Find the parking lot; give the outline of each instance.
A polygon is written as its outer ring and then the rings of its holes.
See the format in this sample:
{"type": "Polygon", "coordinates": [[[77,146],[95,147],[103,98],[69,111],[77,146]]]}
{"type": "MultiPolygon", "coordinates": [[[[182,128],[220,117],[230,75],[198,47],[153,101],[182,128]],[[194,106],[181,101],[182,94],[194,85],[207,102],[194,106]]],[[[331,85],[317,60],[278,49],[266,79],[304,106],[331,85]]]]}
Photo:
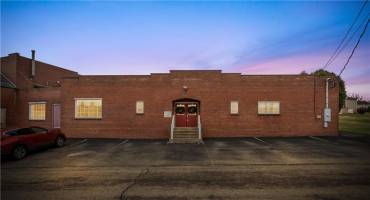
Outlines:
{"type": "Polygon", "coordinates": [[[23,160],[17,161],[2,158],[1,175],[1,199],[155,199],[290,199],[320,199],[324,200],[349,199],[368,199],[370,195],[370,138],[362,137],[343,136],[341,137],[260,138],[209,139],[203,144],[169,144],[164,140],[130,140],[108,139],[70,139],[64,148],[55,148],[31,154],[23,160]]]}

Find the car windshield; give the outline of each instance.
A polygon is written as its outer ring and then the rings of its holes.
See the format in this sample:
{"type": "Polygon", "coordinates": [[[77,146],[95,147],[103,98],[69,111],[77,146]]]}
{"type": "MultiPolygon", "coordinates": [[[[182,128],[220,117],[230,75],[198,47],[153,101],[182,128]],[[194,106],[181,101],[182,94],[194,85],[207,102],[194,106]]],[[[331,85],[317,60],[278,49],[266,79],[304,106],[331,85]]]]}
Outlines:
{"type": "Polygon", "coordinates": [[[6,135],[12,136],[16,136],[17,134],[17,130],[13,130],[5,132],[6,135]]]}

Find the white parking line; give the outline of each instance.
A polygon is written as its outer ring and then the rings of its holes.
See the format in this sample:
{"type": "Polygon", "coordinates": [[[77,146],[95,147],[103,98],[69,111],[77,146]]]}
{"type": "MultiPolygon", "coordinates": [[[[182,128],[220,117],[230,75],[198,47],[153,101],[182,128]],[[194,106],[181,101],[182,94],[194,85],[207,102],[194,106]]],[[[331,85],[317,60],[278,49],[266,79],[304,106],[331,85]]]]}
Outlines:
{"type": "Polygon", "coordinates": [[[81,156],[85,156],[91,154],[95,154],[98,152],[94,151],[81,151],[79,152],[71,153],[66,156],[68,157],[72,157],[81,156]]]}
{"type": "Polygon", "coordinates": [[[130,140],[127,139],[125,140],[124,140],[121,142],[117,144],[112,146],[109,150],[113,150],[117,148],[119,146],[128,142],[130,140]]]}
{"type": "Polygon", "coordinates": [[[121,145],[126,143],[130,140],[127,139],[125,140],[124,140],[118,144],[116,145],[121,145]]]}
{"type": "Polygon", "coordinates": [[[258,138],[259,137],[252,137],[255,139],[261,142],[267,144],[271,144],[263,140],[258,138]]]}
{"type": "Polygon", "coordinates": [[[82,140],[71,144],[70,146],[74,146],[85,143],[85,141],[86,143],[88,139],[84,139],[82,140]]]}
{"type": "Polygon", "coordinates": [[[320,141],[327,142],[331,143],[331,141],[317,137],[313,136],[309,136],[310,138],[316,140],[320,141]]]}

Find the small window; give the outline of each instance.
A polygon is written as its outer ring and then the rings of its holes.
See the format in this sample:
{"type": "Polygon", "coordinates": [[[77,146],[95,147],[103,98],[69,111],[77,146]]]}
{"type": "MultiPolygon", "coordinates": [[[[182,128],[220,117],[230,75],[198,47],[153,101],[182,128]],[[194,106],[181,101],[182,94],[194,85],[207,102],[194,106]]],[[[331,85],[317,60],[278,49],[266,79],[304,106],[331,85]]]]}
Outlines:
{"type": "Polygon", "coordinates": [[[29,120],[45,120],[46,118],[46,102],[30,102],[29,105],[29,120]]]}
{"type": "Polygon", "coordinates": [[[183,104],[176,104],[176,106],[175,111],[177,115],[181,115],[185,114],[185,105],[183,104]]]}
{"type": "Polygon", "coordinates": [[[197,115],[197,104],[188,104],[188,114],[191,115],[197,115]]]}
{"type": "Polygon", "coordinates": [[[265,115],[276,115],[280,114],[280,102],[278,101],[258,101],[258,114],[265,115]]]}
{"type": "Polygon", "coordinates": [[[231,101],[230,104],[230,114],[239,114],[238,103],[238,101],[231,101]]]}
{"type": "Polygon", "coordinates": [[[136,104],[136,114],[144,114],[144,102],[142,101],[137,101],[136,104]]]}
{"type": "Polygon", "coordinates": [[[80,119],[101,119],[102,117],[102,99],[100,98],[76,98],[75,101],[75,118],[80,119]]]}

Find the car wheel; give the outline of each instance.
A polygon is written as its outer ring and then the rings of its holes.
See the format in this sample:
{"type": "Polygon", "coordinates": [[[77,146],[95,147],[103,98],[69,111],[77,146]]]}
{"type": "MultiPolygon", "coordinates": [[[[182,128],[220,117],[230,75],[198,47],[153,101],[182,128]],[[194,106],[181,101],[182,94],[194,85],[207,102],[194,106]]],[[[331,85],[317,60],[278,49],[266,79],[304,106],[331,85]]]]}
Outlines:
{"type": "Polygon", "coordinates": [[[25,146],[23,145],[18,145],[20,146],[16,146],[13,150],[12,152],[13,158],[16,158],[14,159],[18,160],[22,159],[27,156],[27,150],[25,146]]]}
{"type": "Polygon", "coordinates": [[[65,138],[61,136],[58,136],[55,141],[55,145],[58,147],[61,147],[65,145],[65,138]]]}

